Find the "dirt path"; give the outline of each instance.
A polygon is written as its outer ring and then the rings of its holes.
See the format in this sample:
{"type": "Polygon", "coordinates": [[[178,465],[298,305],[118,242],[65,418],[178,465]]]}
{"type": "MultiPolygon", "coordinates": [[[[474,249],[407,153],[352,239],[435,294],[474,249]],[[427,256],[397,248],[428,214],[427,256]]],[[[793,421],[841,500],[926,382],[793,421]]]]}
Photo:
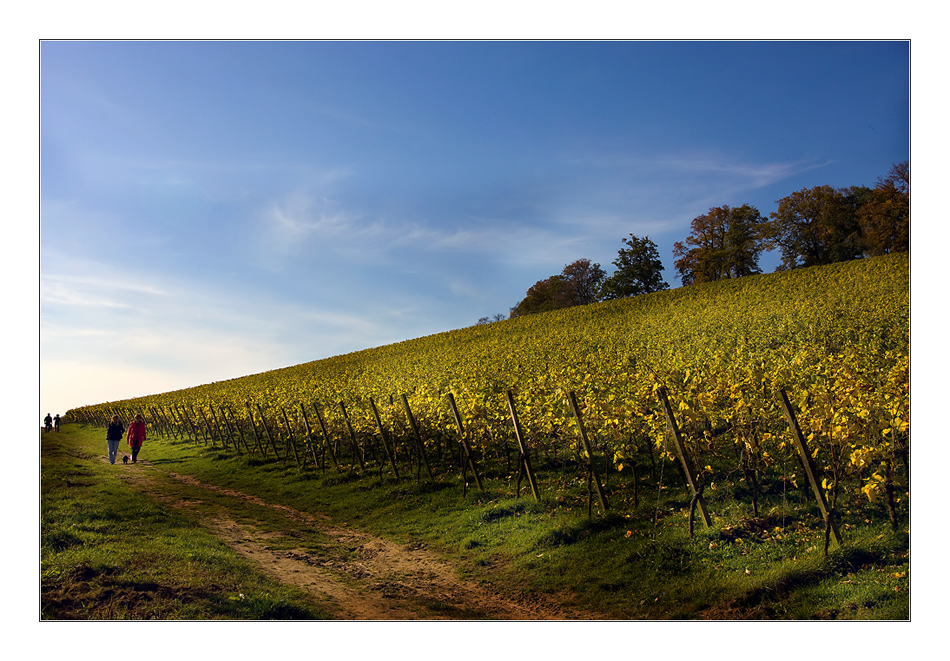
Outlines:
{"type": "Polygon", "coordinates": [[[283,582],[308,590],[339,619],[354,620],[473,619],[528,620],[598,619],[596,615],[576,610],[545,595],[506,596],[487,586],[460,579],[454,567],[420,545],[402,545],[332,522],[326,517],[267,502],[255,496],[200,482],[191,476],[160,471],[188,488],[185,498],[159,480],[158,470],[143,460],[124,476],[153,498],[174,507],[202,511],[202,524],[242,556],[257,564],[261,570],[283,582]],[[279,512],[288,523],[278,531],[262,520],[255,522],[251,505],[279,512]],[[287,548],[287,534],[296,541],[292,548],[287,548]]]}

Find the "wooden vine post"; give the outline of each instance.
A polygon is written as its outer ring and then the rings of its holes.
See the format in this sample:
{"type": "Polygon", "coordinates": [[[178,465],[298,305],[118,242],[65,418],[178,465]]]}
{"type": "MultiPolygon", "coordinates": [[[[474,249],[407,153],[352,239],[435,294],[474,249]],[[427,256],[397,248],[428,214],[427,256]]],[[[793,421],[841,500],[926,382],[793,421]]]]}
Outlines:
{"type": "Polygon", "coordinates": [[[153,418],[161,431],[162,436],[168,438],[172,438],[173,436],[171,429],[167,423],[167,421],[162,414],[160,407],[150,406],[149,409],[152,412],[153,418]]]}
{"type": "Polygon", "coordinates": [[[462,421],[454,397],[453,393],[449,392],[448,397],[455,421],[459,431],[459,441],[465,453],[465,461],[462,468],[463,494],[465,493],[467,484],[465,479],[466,475],[466,468],[471,468],[476,483],[480,491],[484,492],[484,488],[473,457],[472,451],[468,443],[462,421]]]}
{"type": "Polygon", "coordinates": [[[417,448],[425,465],[429,479],[434,479],[433,473],[426,454],[423,441],[419,429],[408,402],[407,396],[404,393],[401,397],[407,416],[409,422],[412,429],[417,448]]]}
{"type": "Polygon", "coordinates": [[[182,406],[178,408],[179,416],[182,420],[184,420],[191,432],[194,438],[194,442],[197,446],[199,436],[198,431],[194,423],[188,415],[186,409],[182,406]]]}
{"type": "Polygon", "coordinates": [[[171,432],[174,439],[177,439],[179,435],[175,425],[168,421],[168,416],[165,415],[164,407],[159,407],[158,410],[164,420],[166,425],[171,432]]]}
{"type": "Polygon", "coordinates": [[[181,438],[183,441],[187,440],[186,435],[187,433],[184,421],[179,419],[180,418],[176,415],[176,411],[173,405],[169,405],[169,412],[172,424],[177,427],[180,432],[181,438]]]}
{"type": "Polygon", "coordinates": [[[663,405],[669,427],[672,433],[675,448],[694,499],[700,510],[707,527],[711,527],[712,523],[700,488],[697,482],[695,469],[688,455],[668,397],[668,390],[662,386],[659,390],[660,399],[663,405]]]}
{"type": "MultiPolygon", "coordinates": [[[[519,466],[519,484],[522,466],[526,474],[534,496],[536,500],[540,501],[540,494],[530,464],[530,460],[524,440],[513,397],[512,392],[508,389],[507,396],[509,409],[520,451],[519,466]]],[[[520,496],[520,484],[518,490],[520,496]]]]}
{"type": "Polygon", "coordinates": [[[229,412],[233,420],[233,413],[224,405],[219,405],[219,409],[228,431],[229,438],[231,438],[235,449],[240,453],[242,453],[241,448],[242,441],[245,445],[245,451],[246,449],[246,442],[242,437],[241,429],[235,420],[232,426],[232,421],[229,417],[229,412]]]}
{"type": "Polygon", "coordinates": [[[223,434],[212,404],[209,403],[209,409],[211,416],[211,421],[214,423],[213,428],[217,433],[218,438],[221,440],[223,447],[227,448],[227,443],[224,439],[224,435],[223,434]]]}
{"type": "Polygon", "coordinates": [[[218,409],[218,415],[223,422],[224,430],[226,431],[227,437],[233,449],[240,454],[241,450],[239,441],[235,432],[235,428],[231,425],[230,421],[227,416],[224,405],[219,404],[218,409]]]}
{"type": "Polygon", "coordinates": [[[256,446],[263,456],[267,456],[266,444],[262,444],[261,438],[254,419],[253,411],[249,402],[247,402],[246,405],[248,412],[248,416],[256,441],[256,446]]]}
{"type": "Polygon", "coordinates": [[[158,434],[163,438],[167,438],[168,434],[163,422],[158,416],[154,407],[152,406],[147,406],[148,413],[152,421],[152,424],[158,434]]]}
{"type": "Polygon", "coordinates": [[[307,415],[305,406],[301,402],[300,408],[303,418],[307,435],[307,446],[310,450],[311,455],[314,461],[315,467],[320,464],[321,470],[325,470],[325,461],[321,462],[318,462],[316,452],[313,441],[313,432],[307,415]]]}
{"type": "Polygon", "coordinates": [[[173,419],[181,431],[181,436],[183,441],[192,440],[189,430],[189,426],[177,404],[169,405],[169,409],[173,419]]]}
{"type": "Polygon", "coordinates": [[[571,407],[579,429],[583,447],[587,455],[588,473],[593,479],[596,489],[601,507],[604,512],[608,509],[607,501],[598,475],[595,469],[593,454],[589,442],[587,434],[579,407],[577,403],[575,392],[571,391],[569,394],[569,402],[571,407]]]}
{"type": "Polygon", "coordinates": [[[148,410],[153,422],[153,425],[156,429],[159,435],[163,437],[163,438],[167,437],[167,431],[162,420],[158,416],[154,407],[148,406],[148,410]]]}
{"type": "Polygon", "coordinates": [[[186,428],[192,437],[195,445],[197,445],[199,441],[199,433],[187,410],[184,405],[181,405],[177,408],[180,418],[185,422],[186,428]]]}
{"type": "Polygon", "coordinates": [[[183,438],[183,431],[175,424],[174,417],[169,409],[169,413],[166,413],[164,406],[159,406],[158,411],[171,433],[173,438],[177,440],[181,434],[183,438]]]}
{"type": "Polygon", "coordinates": [[[181,440],[184,441],[188,440],[187,433],[187,425],[181,417],[179,413],[173,405],[168,405],[168,415],[172,424],[179,432],[181,440]]]}
{"type": "Polygon", "coordinates": [[[165,425],[171,434],[172,438],[176,440],[179,438],[179,431],[165,411],[164,406],[158,406],[157,410],[165,425]]]}
{"type": "Polygon", "coordinates": [[[826,502],[818,478],[818,474],[811,455],[808,449],[806,440],[802,433],[790,401],[784,388],[780,388],[779,392],[785,415],[795,443],[801,457],[806,474],[827,527],[834,536],[836,544],[840,546],[842,542],[840,533],[826,502]]]}
{"type": "Polygon", "coordinates": [[[365,470],[365,465],[361,450],[360,450],[356,435],[346,410],[344,402],[340,401],[339,403],[343,416],[352,444],[356,457],[360,465],[361,470],[365,470]]]}
{"type": "MultiPolygon", "coordinates": [[[[251,452],[250,447],[248,446],[244,431],[230,405],[227,405],[227,411],[234,424],[238,438],[244,446],[245,450],[249,453],[251,452]]],[[[222,409],[222,414],[225,412],[222,409]]]]}
{"type": "Polygon", "coordinates": [[[292,427],[287,416],[285,409],[281,406],[281,412],[288,435],[288,444],[287,455],[288,457],[292,448],[297,464],[301,466],[301,461],[298,452],[292,427]]]}
{"type": "MultiPolygon", "coordinates": [[[[206,433],[207,424],[203,427],[198,423],[199,415],[195,411],[193,403],[192,405],[189,405],[196,429],[200,432],[205,445],[207,445],[210,438],[213,447],[213,438],[209,437],[206,433]]],[[[203,410],[201,413],[201,417],[204,418],[203,410]]]]}
{"type": "Polygon", "coordinates": [[[219,404],[219,410],[220,416],[223,421],[227,436],[234,450],[240,453],[240,446],[235,437],[235,435],[231,425],[225,413],[224,406],[219,404]]]}
{"type": "Polygon", "coordinates": [[[174,438],[173,431],[160,407],[150,407],[154,417],[158,423],[160,428],[163,429],[163,436],[174,438]]]}
{"type": "Polygon", "coordinates": [[[314,402],[312,406],[314,410],[324,438],[325,447],[329,453],[334,464],[337,469],[340,469],[333,443],[332,443],[328,433],[326,425],[321,412],[314,402]]]}
{"type": "Polygon", "coordinates": [[[379,433],[380,433],[385,451],[390,462],[394,475],[397,480],[400,478],[394,455],[390,448],[382,421],[378,411],[378,409],[373,398],[370,398],[370,402],[379,433]]]}
{"type": "Polygon", "coordinates": [[[262,426],[263,426],[268,439],[276,457],[279,458],[280,455],[277,446],[276,442],[270,429],[266,422],[266,419],[263,412],[260,404],[256,404],[256,407],[260,416],[262,420],[262,426]]]}
{"type": "Polygon", "coordinates": [[[147,406],[143,408],[143,417],[147,426],[151,429],[151,433],[157,436],[165,436],[155,417],[153,409],[147,406]]]}

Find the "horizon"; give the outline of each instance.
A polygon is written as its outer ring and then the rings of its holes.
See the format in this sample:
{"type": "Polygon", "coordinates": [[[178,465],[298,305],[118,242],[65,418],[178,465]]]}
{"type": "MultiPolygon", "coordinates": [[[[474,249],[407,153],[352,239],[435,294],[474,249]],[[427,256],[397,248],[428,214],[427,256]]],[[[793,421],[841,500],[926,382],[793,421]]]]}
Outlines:
{"type": "MultiPolygon", "coordinates": [[[[471,326],[482,317],[508,313],[534,283],[585,257],[608,271],[627,235],[648,236],[658,245],[670,288],[678,287],[671,245],[689,235],[691,220],[716,206],[750,204],[768,218],[778,199],[805,187],[873,186],[896,163],[909,160],[909,41],[717,42],[41,42],[41,46],[40,407],[44,414],[223,381],[471,326]]],[[[759,265],[769,274],[780,262],[777,253],[764,253],[759,265]]]]}

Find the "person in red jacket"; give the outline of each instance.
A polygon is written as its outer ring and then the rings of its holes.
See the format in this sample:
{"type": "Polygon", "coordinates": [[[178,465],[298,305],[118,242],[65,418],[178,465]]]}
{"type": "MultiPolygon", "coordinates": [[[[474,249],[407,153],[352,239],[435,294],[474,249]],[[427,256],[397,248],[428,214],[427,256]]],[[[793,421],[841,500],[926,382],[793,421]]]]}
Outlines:
{"type": "Polygon", "coordinates": [[[129,425],[127,437],[128,443],[132,450],[132,462],[136,463],[138,453],[146,438],[146,427],[142,414],[137,414],[133,422],[129,425]]]}

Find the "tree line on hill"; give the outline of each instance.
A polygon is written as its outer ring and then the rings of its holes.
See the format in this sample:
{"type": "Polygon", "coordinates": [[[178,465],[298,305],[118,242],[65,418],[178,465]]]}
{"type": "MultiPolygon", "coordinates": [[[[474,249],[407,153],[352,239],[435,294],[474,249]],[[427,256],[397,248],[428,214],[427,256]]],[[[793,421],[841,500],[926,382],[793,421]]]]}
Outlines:
{"type": "MultiPolygon", "coordinates": [[[[762,273],[758,260],[763,251],[779,250],[783,261],[776,270],[786,270],[881,255],[909,250],[909,163],[905,161],[892,166],[887,176],[879,179],[874,187],[858,186],[837,189],[827,185],[799,190],[777,201],[778,208],[766,218],[752,205],[715,207],[692,220],[690,236],[674,244],[675,270],[684,286],[762,273]]],[[[536,282],[517,305],[510,309],[509,318],[602,301],[627,297],[668,289],[656,244],[649,238],[630,234],[614,261],[615,271],[609,276],[600,265],[584,258],[566,265],[561,273],[536,282]]],[[[502,314],[479,319],[480,325],[504,319],[502,314]]]]}

